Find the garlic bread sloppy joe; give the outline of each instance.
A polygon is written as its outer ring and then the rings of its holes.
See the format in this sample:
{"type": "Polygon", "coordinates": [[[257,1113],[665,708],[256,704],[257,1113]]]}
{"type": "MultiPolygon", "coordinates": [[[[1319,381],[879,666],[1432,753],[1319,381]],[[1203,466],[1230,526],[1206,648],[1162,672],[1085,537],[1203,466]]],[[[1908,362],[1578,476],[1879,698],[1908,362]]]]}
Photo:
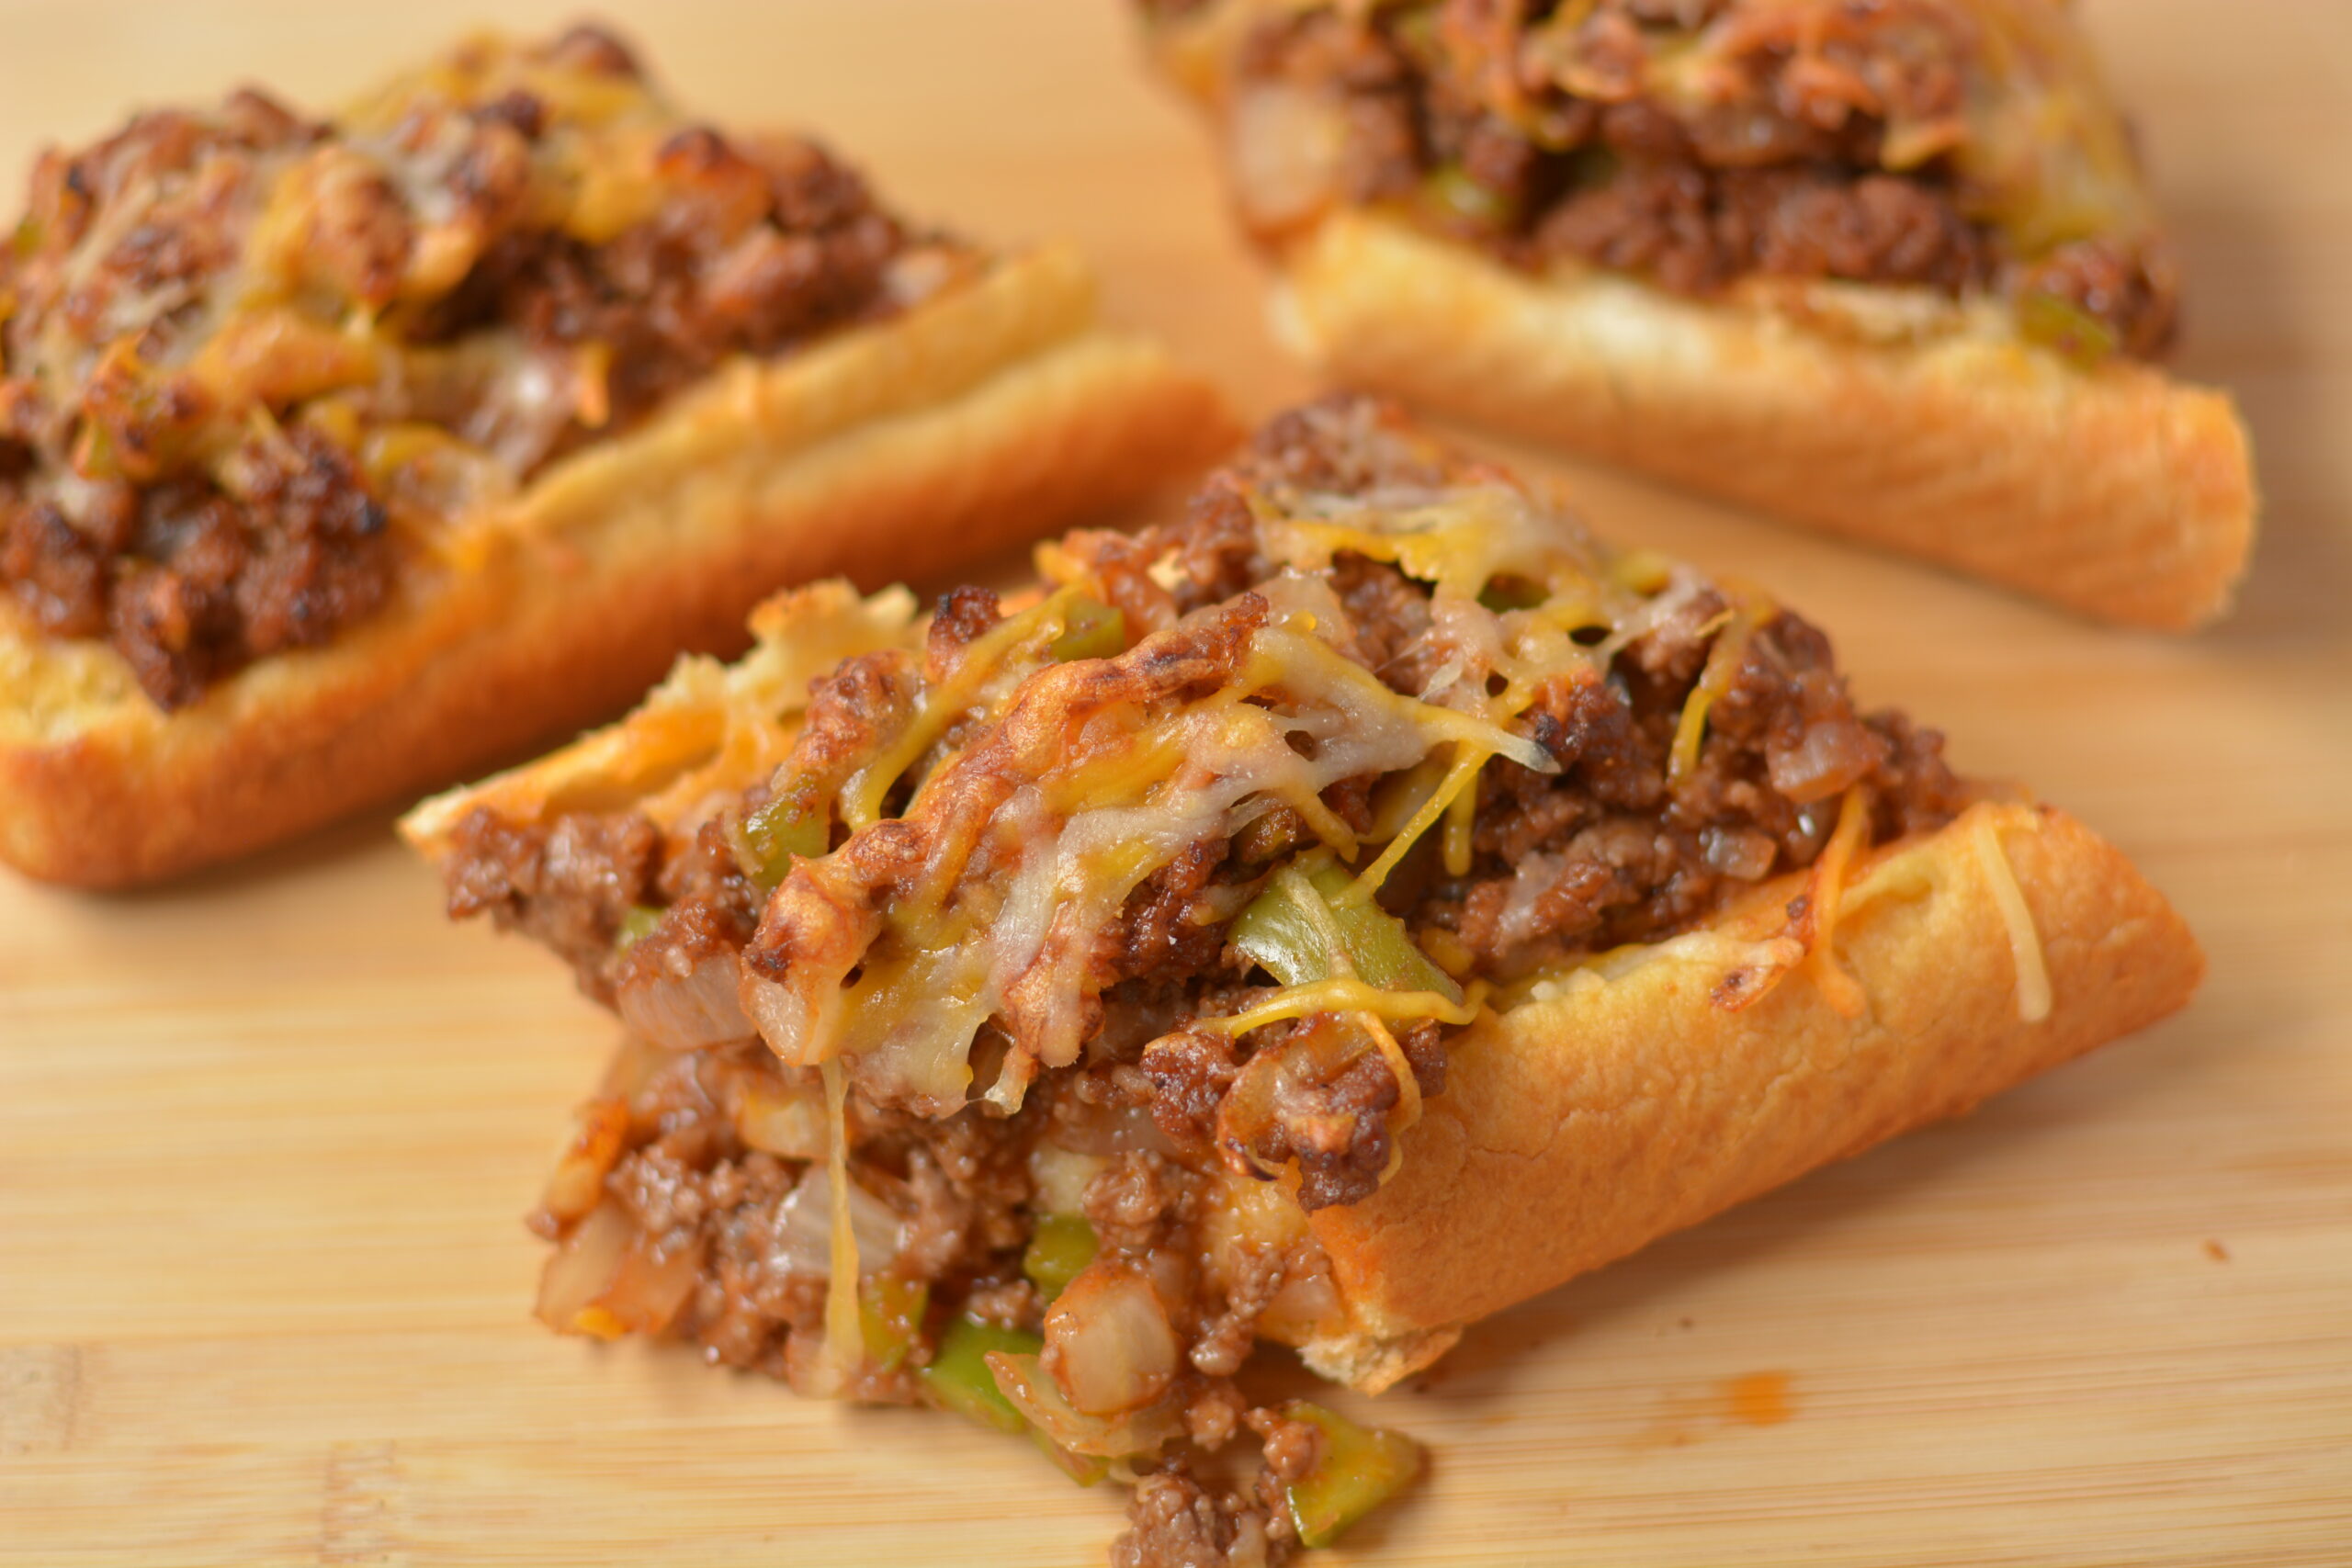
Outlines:
{"type": "Polygon", "coordinates": [[[685,649],[738,646],[749,606],[784,582],[837,571],[887,580],[912,558],[945,566],[1153,483],[1199,457],[1221,426],[1213,396],[1142,343],[1097,329],[1087,268],[1059,249],[999,254],[897,217],[846,164],[805,138],[723,134],[673,108],[611,34],[581,28],[544,43],[473,39],[322,120],[247,89],[209,108],[151,110],[87,149],[45,152],[0,270],[0,855],[36,875],[96,886],[148,880],[256,847],[615,710],[685,649]]]}
{"type": "Polygon", "coordinates": [[[403,831],[442,867],[451,908],[545,942],[627,1025],[628,1040],[544,1196],[541,1318],[561,1332],[665,1336],[820,1395],[943,1404],[1030,1435],[1082,1480],[1111,1467],[1139,1483],[1123,1562],[1270,1562],[1322,1540],[1411,1475],[1410,1447],[1307,1404],[1254,1408],[1232,1380],[1256,1339],[1290,1344],[1325,1375],[1377,1391],[1444,1352],[1467,1323],[1754,1192],[1976,1100],[2182,1005],[2202,968],[2190,935],[2120,856],[2061,813],[1980,791],[1949,771],[1935,733],[1855,704],[1822,633],[1762,592],[1594,540],[1555,495],[1429,441],[1382,403],[1341,397],[1280,417],[1174,521],[1041,545],[1039,587],[1015,601],[962,589],[920,617],[910,596],[819,584],[763,606],[743,663],[684,662],[631,718],[533,765],[420,807],[403,831]],[[1245,1436],[1264,1451],[1257,1478],[1227,1489],[1204,1460],[1245,1436]]]}
{"type": "Polygon", "coordinates": [[[2225,609],[2250,549],[2256,505],[2245,436],[2227,396],[2166,376],[2182,286],[2132,144],[2075,16],[2059,0],[1141,0],[1158,60],[1210,109],[1242,222],[1283,260],[1277,325],[1332,373],[1620,461],[1798,522],[1928,558],[2106,620],[2180,630],[2225,609]]]}

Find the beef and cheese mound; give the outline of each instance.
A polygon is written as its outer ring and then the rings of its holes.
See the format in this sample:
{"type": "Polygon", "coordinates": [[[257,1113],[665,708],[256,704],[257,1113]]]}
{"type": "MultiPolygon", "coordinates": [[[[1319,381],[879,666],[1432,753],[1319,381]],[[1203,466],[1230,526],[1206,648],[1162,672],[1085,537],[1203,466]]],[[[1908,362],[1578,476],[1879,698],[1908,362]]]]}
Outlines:
{"type": "Polygon", "coordinates": [[[744,665],[688,664],[626,725],[477,793],[438,827],[452,910],[526,931],[560,952],[631,1033],[548,1189],[535,1224],[554,1243],[538,1311],[560,1331],[666,1336],[816,1395],[943,1404],[1034,1437],[1075,1475],[1138,1481],[1125,1562],[1266,1562],[1322,1540],[1411,1475],[1411,1447],[1311,1405],[1255,1408],[1234,1382],[1253,1343],[1330,1333],[1340,1303],[1306,1213],[1369,1196],[1396,1167],[1398,1135],[1444,1087],[1449,1041],[1486,1009],[1615,947],[1670,938],[1777,874],[1827,866],[1832,895],[1791,920],[1827,973],[1837,866],[1870,844],[1943,825],[1966,803],[1932,733],[1856,707],[1821,633],[1758,593],[1593,542],[1551,496],[1419,437],[1383,404],[1340,398],[1282,418],[1170,524],[1042,546],[1040,591],[1017,604],[967,588],[919,621],[903,592],[862,604],[837,584],[773,604],[744,665]],[[1264,1450],[1257,1477],[1226,1483],[1204,1459],[1241,1441],[1264,1450]]]}
{"type": "Polygon", "coordinates": [[[2080,359],[2158,355],[2172,338],[2177,310],[2177,274],[2145,200],[2128,128],[2112,107],[2075,26],[2053,0],[1142,0],[1145,10],[1216,85],[1241,213],[1262,234],[1277,238],[1338,205],[1377,208],[1537,272],[1563,263],[1618,269],[1684,295],[1754,294],[1805,316],[1885,332],[1891,320],[1931,319],[1939,300],[2080,359]],[[1840,289],[1850,283],[1898,290],[1907,305],[1840,289]]]}
{"type": "Polygon", "coordinates": [[[775,355],[838,327],[897,311],[968,275],[975,258],[955,244],[910,231],[874,202],[856,175],[807,141],[731,139],[670,108],[620,42],[585,27],[537,45],[476,39],[322,121],[246,89],[207,110],[152,110],[86,150],[46,152],[34,168],[28,209],[0,260],[0,577],[22,621],[51,637],[107,639],[156,705],[172,710],[274,650],[319,645],[393,601],[419,553],[460,550],[451,526],[512,495],[558,457],[634,425],[731,355],[775,355]]]}

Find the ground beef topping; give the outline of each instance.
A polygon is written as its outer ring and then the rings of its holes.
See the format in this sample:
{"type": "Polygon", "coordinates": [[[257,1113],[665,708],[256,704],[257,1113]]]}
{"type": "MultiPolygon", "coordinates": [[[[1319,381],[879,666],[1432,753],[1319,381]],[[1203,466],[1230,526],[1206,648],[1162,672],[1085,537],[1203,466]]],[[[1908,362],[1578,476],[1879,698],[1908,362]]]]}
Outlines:
{"type": "Polygon", "coordinates": [[[844,324],[888,315],[970,273],[978,260],[949,241],[912,231],[876,203],[856,174],[806,140],[730,138],[670,109],[618,39],[585,27],[537,45],[478,39],[328,120],[311,120],[247,89],[209,110],[152,110],[87,149],[44,152],[34,169],[28,209],[0,259],[0,582],[28,626],[49,637],[109,640],[159,706],[179,708],[256,658],[325,642],[391,602],[448,520],[511,491],[566,452],[636,423],[730,355],[776,355],[844,324]]]}
{"type": "MultiPolygon", "coordinates": [[[[2148,218],[2128,132],[2109,104],[2074,22],[2039,1],[1896,0],[1863,6],[1799,0],[1415,0],[1399,6],[1272,6],[1236,35],[1227,67],[1227,134],[1243,215],[1272,237],[1309,221],[1332,202],[1382,207],[1529,269],[1568,259],[1633,273],[1679,293],[1709,297],[1749,279],[1849,281],[2007,299],[2019,332],[2078,359],[2162,354],[2177,321],[2174,265],[2148,218]]],[[[1177,29],[1196,8],[1145,3],[1161,26],[1177,29]]]]}
{"type": "MultiPolygon", "coordinates": [[[[1856,705],[1822,633],[1761,595],[1589,540],[1554,498],[1418,434],[1387,405],[1342,396],[1280,418],[1177,519],[1134,534],[1077,533],[1045,551],[1046,592],[1027,603],[959,591],[927,623],[814,681],[797,738],[754,750],[782,765],[734,793],[697,773],[645,806],[513,819],[482,807],[458,823],[445,869],[454,914],[489,913],[555,947],[636,1037],[589,1108],[537,1224],[558,1243],[540,1312],[567,1331],[662,1333],[820,1394],[944,1404],[1036,1431],[1081,1479],[1116,1459],[1143,1477],[1122,1562],[1272,1562],[1298,1545],[1326,1451],[1409,1476],[1400,1452],[1314,1408],[1255,1404],[1236,1380],[1260,1337],[1299,1343],[1333,1330],[1334,1285],[1305,1216],[1375,1192],[1426,1100],[1445,1092],[1448,1046],[1485,1008],[1607,948],[1686,933],[1781,876],[1830,874],[1866,846],[1943,825],[1968,802],[1933,733],[1856,705]],[[830,1286],[840,1201],[860,1261],[855,1303],[830,1286]],[[1263,1448],[1254,1479],[1206,1462],[1248,1433],[1263,1448]]],[[[1798,953],[1816,942],[1810,886],[1777,895],[1798,953]]],[[[1779,978],[1747,972],[1718,1006],[1747,1006],[1779,978]]]]}
{"type": "Polygon", "coordinates": [[[1443,1086],[1445,1042],[1488,990],[1620,945],[1671,938],[1770,880],[1811,866],[1849,816],[1862,847],[1945,823],[1967,802],[1931,731],[1856,706],[1823,635],[1796,615],[1669,564],[1611,556],[1570,533],[1533,491],[1414,435],[1382,404],[1340,398],[1280,419],[1176,521],[1135,535],[1074,534],[1049,557],[1061,586],[1015,615],[984,592],[950,595],[923,646],[860,655],[813,686],[808,719],[783,767],[688,833],[660,833],[641,816],[571,814],[526,827],[481,810],[460,825],[448,867],[453,913],[492,912],[564,953],[587,987],[658,1042],[683,1048],[760,1035],[789,1064],[840,1058],[862,1102],[919,1118],[953,1116],[977,1093],[1006,1113],[1036,1084],[1083,1061],[1114,1069],[1083,1096],[1171,1151],[1259,1179],[1286,1174],[1305,1209],[1360,1201],[1386,1176],[1398,1133],[1443,1086]]]}

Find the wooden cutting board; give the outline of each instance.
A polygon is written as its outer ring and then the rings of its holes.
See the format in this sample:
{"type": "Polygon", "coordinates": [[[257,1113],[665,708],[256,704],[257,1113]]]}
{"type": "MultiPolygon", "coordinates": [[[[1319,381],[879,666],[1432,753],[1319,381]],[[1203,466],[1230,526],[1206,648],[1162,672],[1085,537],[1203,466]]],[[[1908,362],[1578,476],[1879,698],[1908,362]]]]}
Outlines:
{"type": "MultiPolygon", "coordinates": [[[[1768,582],[1834,631],[1862,693],[1941,725],[1969,771],[2027,777],[2128,848],[2203,934],[2213,975],[2193,1011],[1949,1125],[1818,1176],[1488,1324],[1425,1384],[1379,1403],[1436,1456],[1422,1489],[1328,1558],[1332,1563],[2338,1564],[2352,1562],[2352,9],[2314,0],[2104,0],[2092,19],[2143,126],[2193,293],[2186,370],[2235,389],[2254,425],[2270,510],[2259,564],[2233,623],[2189,641],[2121,636],[1604,475],[1578,476],[1600,525],[1768,582]]],[[[1113,1495],[1076,1490],[1023,1446],[920,1413],[836,1411],[666,1351],[554,1339],[526,1315],[541,1250],[518,1223],[615,1032],[535,950],[442,923],[434,879],[390,841],[386,813],[236,870],[137,897],[68,897],[0,879],[0,1561],[17,1563],[1093,1563],[1119,1526],[1113,1495]]],[[[1066,233],[1100,258],[1116,313],[1160,331],[1260,413],[1306,389],[1262,333],[1258,276],[1227,231],[1195,128],[1146,80],[1113,0],[838,0],[831,5],[616,4],[679,91],[714,115],[819,125],[906,208],[1000,241],[1066,233]]],[[[39,141],[96,134],[128,108],[264,80],[318,105],[480,18],[449,0],[380,6],[57,2],[0,7],[0,165],[19,170],[39,141]]],[[[539,27],[569,7],[530,5],[501,19],[539,27]]]]}

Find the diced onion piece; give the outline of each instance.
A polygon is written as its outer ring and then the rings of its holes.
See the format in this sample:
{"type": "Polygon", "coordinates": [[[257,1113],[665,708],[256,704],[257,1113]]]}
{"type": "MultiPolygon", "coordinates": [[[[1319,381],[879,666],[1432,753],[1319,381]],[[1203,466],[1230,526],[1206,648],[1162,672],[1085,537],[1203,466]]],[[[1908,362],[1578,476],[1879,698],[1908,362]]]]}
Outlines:
{"type": "Polygon", "coordinates": [[[1118,1416],[1148,1404],[1165,1393],[1175,1376],[1180,1348],[1160,1302],[1146,1277],[1125,1265],[1102,1260],[1086,1267],[1061,1292],[1046,1318],[1044,1363],[1074,1410],[1089,1416],[1118,1416]]]}
{"type": "Polygon", "coordinates": [[[560,1333],[590,1335],[605,1338],[617,1337],[624,1330],[598,1303],[609,1288],[636,1234],[636,1226],[619,1204],[608,1202],[594,1210],[559,1247],[544,1266],[535,1314],[549,1327],[560,1333]]]}
{"type": "Polygon", "coordinates": [[[582,1219],[594,1209],[603,1197],[605,1179],[619,1156],[629,1126],[629,1112],[625,1100],[598,1099],[579,1109],[575,1134],[548,1179],[542,1196],[542,1206],[550,1216],[566,1224],[582,1219]]]}
{"type": "Polygon", "coordinates": [[[803,1091],[779,1094],[756,1087],[745,1092],[734,1113],[736,1134],[748,1145],[786,1159],[820,1160],[826,1153],[828,1137],[822,1106],[816,1094],[803,1091]]]}
{"type": "Polygon", "coordinates": [[[714,949],[690,960],[682,949],[659,953],[659,963],[638,963],[618,994],[617,1008],[625,1021],[643,1038],[668,1050],[688,1051],[752,1038],[757,1032],[739,1002],[742,978],[735,954],[714,949]]]}
{"type": "Polygon", "coordinates": [[[611,1339],[628,1332],[654,1333],[667,1326],[684,1304],[696,1281],[701,1263],[700,1246],[681,1247],[664,1254],[617,1202],[606,1201],[594,1210],[550,1258],[543,1272],[536,1315],[554,1330],[611,1339]]]}
{"type": "Polygon", "coordinates": [[[1246,220],[1256,228],[1278,229],[1310,220],[1334,197],[1347,131],[1343,112],[1330,95],[1287,83],[1261,82],[1250,85],[1234,100],[1229,135],[1234,190],[1246,220]]]}
{"type": "Polygon", "coordinates": [[[1877,740],[1858,717],[1820,718],[1804,726],[1796,744],[1785,748],[1767,743],[1768,776],[1774,788],[1792,801],[1804,806],[1849,789],[1868,773],[1877,759],[1877,740]]]}
{"type": "Polygon", "coordinates": [[[1257,1330],[1262,1337],[1284,1344],[1298,1344],[1327,1331],[1340,1316],[1340,1304],[1337,1291],[1328,1272],[1318,1271],[1289,1276],[1261,1314],[1257,1330]]]}
{"type": "Polygon", "coordinates": [[[1254,1055],[1234,1081],[1218,1108],[1216,1124],[1217,1142],[1234,1169],[1255,1169],[1269,1178],[1276,1173],[1263,1168],[1256,1152],[1281,1123],[1285,1108],[1300,1101],[1312,1086],[1336,1081],[1356,1058],[1377,1048],[1359,1021],[1336,1010],[1322,1012],[1308,1025],[1254,1055]]]}
{"type": "Polygon", "coordinates": [[[700,1274],[703,1249],[700,1242],[668,1252],[659,1251],[653,1237],[641,1234],[623,1259],[617,1275],[600,1305],[627,1331],[651,1334],[663,1330],[673,1321],[693,1292],[700,1274]]]}
{"type": "Polygon", "coordinates": [[[1042,1368],[1039,1355],[991,1351],[985,1358],[1001,1393],[1021,1416],[1037,1427],[1053,1442],[1078,1454],[1114,1459],[1152,1453],[1182,1431],[1181,1414],[1165,1402],[1118,1416],[1091,1416],[1075,1409],[1042,1368]]]}
{"type": "MultiPolygon", "coordinates": [[[[1169,1155],[1175,1149],[1152,1119],[1148,1106],[1123,1104],[1089,1106],[1071,1102],[1058,1109],[1055,1135],[1080,1156],[1094,1159],[1098,1169],[1103,1157],[1140,1151],[1169,1155]]],[[[1058,1206],[1071,1213],[1083,1208],[1082,1194],[1080,1202],[1058,1206]]]]}
{"type": "MultiPolygon", "coordinates": [[[[822,1165],[812,1164],[780,1206],[774,1237],[777,1256],[786,1271],[827,1278],[831,1274],[832,1226],[832,1193],[828,1175],[822,1165]]],[[[888,1266],[899,1251],[900,1224],[896,1214],[880,1201],[853,1181],[848,1184],[850,1223],[860,1273],[869,1273],[888,1266]]]]}
{"type": "Polygon", "coordinates": [[[1030,1153],[1028,1165],[1036,1208],[1048,1213],[1077,1214],[1083,1212],[1086,1188],[1108,1162],[1102,1155],[1074,1151],[1054,1144],[1041,1143],[1030,1153]]]}

